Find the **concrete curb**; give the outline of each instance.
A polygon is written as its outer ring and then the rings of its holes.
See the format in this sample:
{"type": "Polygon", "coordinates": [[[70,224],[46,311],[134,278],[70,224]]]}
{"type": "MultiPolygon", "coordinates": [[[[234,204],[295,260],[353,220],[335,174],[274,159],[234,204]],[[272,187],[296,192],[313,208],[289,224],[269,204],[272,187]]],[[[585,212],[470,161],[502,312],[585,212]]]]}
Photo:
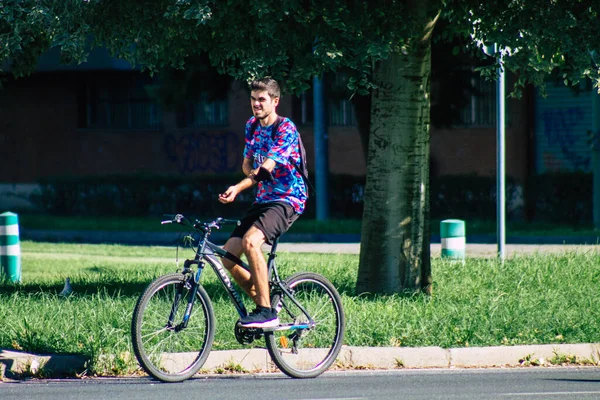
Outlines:
{"type": "MultiPolygon", "coordinates": [[[[440,347],[403,348],[393,347],[362,347],[344,346],[333,369],[340,370],[350,370],[442,368],[468,368],[534,366],[546,366],[565,363],[570,364],[590,364],[597,365],[600,359],[600,344],[580,344],[532,345],[444,349],[440,347]]],[[[56,377],[73,376],[84,371],[87,361],[85,357],[78,355],[39,355],[7,350],[1,350],[0,355],[0,380],[6,378],[19,378],[32,376],[47,377],[56,377]]],[[[206,374],[231,370],[242,370],[249,373],[278,372],[265,349],[250,348],[246,350],[212,351],[200,372],[206,374]]]]}
{"type": "Polygon", "coordinates": [[[489,347],[482,351],[475,348],[456,348],[448,350],[451,366],[460,367],[471,367],[480,365],[487,366],[510,366],[526,364],[526,363],[543,365],[548,363],[552,360],[564,357],[576,358],[579,362],[592,363],[597,363],[600,359],[600,345],[596,344],[561,344],[559,345],[512,346],[505,346],[489,347]]]}

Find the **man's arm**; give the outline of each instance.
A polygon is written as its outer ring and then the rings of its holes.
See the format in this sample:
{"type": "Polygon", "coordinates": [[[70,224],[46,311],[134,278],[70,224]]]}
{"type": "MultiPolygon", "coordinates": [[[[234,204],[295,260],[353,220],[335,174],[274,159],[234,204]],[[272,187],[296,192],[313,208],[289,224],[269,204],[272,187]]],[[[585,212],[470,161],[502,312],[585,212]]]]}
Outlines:
{"type": "MultiPolygon", "coordinates": [[[[271,173],[275,167],[276,163],[277,162],[272,159],[268,158],[266,158],[262,165],[259,167],[251,171],[250,173],[254,173],[254,175],[258,175],[259,172],[261,168],[267,169],[266,170],[270,173],[271,173]]],[[[249,175],[251,174],[246,174],[249,175]]]]}
{"type": "Polygon", "coordinates": [[[242,168],[244,175],[248,176],[252,172],[253,160],[250,158],[244,158],[242,168]]]}
{"type": "Polygon", "coordinates": [[[242,167],[244,174],[247,176],[253,175],[254,176],[258,175],[261,167],[265,169],[270,173],[272,172],[275,167],[276,163],[274,160],[267,158],[265,160],[261,166],[253,170],[253,160],[245,157],[242,167]]]}
{"type": "Polygon", "coordinates": [[[219,201],[225,204],[233,202],[239,193],[251,187],[251,186],[258,181],[254,178],[260,174],[260,169],[264,168],[270,173],[272,172],[276,164],[274,160],[267,158],[260,167],[253,169],[253,160],[249,158],[245,158],[243,162],[242,169],[247,176],[237,184],[228,188],[224,193],[219,195],[219,201]]]}
{"type": "Polygon", "coordinates": [[[252,170],[253,162],[251,158],[244,158],[242,169],[245,175],[248,175],[244,179],[235,185],[231,186],[223,193],[219,195],[219,201],[225,204],[233,202],[238,194],[252,186],[255,182],[252,175],[253,169],[252,170]]]}

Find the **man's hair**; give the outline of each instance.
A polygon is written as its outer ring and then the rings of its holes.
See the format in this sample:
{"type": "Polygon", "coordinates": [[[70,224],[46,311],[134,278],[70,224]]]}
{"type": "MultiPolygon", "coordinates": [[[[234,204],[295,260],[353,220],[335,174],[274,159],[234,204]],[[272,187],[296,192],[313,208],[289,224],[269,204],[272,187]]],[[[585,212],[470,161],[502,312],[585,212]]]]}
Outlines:
{"type": "Polygon", "coordinates": [[[279,85],[275,79],[269,78],[263,78],[252,81],[250,84],[250,91],[267,91],[271,98],[280,98],[280,89],[279,85]]]}

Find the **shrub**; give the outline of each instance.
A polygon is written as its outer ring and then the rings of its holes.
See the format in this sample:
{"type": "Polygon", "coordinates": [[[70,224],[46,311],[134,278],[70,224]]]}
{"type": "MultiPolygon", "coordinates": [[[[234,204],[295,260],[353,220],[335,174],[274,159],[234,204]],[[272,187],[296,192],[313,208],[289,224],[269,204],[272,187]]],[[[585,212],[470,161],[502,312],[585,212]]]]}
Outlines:
{"type": "MultiPolygon", "coordinates": [[[[225,206],[218,202],[217,197],[226,187],[239,181],[242,176],[238,174],[178,176],[130,175],[90,177],[54,177],[40,182],[40,192],[30,198],[40,211],[54,215],[129,216],[143,216],[177,212],[189,213],[199,217],[238,215],[250,205],[254,198],[254,191],[243,192],[233,204],[225,206]]],[[[531,220],[583,224],[592,220],[591,174],[578,173],[531,176],[525,187],[507,178],[506,202],[508,219],[520,220],[524,218],[531,220]]],[[[455,218],[493,220],[496,214],[496,178],[471,175],[435,177],[430,184],[431,219],[455,218]]],[[[362,218],[365,180],[361,177],[344,175],[330,175],[328,184],[330,213],[332,218],[362,218]]],[[[314,218],[318,194],[309,197],[306,213],[307,218],[314,218]]]]}

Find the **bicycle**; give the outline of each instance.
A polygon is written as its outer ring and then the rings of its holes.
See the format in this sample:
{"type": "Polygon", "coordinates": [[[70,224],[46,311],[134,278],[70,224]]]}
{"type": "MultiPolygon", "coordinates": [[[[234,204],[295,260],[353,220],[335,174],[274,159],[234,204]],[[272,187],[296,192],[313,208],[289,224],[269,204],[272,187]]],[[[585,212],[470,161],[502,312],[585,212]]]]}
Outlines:
{"type": "MultiPolygon", "coordinates": [[[[166,382],[179,382],[191,378],[199,371],[210,353],[215,333],[215,318],[212,304],[208,294],[200,282],[206,264],[210,265],[229,296],[240,317],[248,315],[243,301],[217,257],[226,258],[248,269],[248,264],[207,239],[213,230],[229,224],[239,224],[239,221],[220,218],[203,222],[197,220],[193,223],[181,214],[169,215],[162,223],[179,223],[199,235],[194,258],[185,260],[181,271],[159,277],[150,283],[139,298],[134,310],[131,330],[134,353],[143,370],[154,378],[166,382]]],[[[272,328],[243,328],[237,320],[234,329],[234,335],[239,343],[246,345],[264,337],[267,349],[272,361],[285,374],[294,378],[314,378],[326,371],[336,359],[341,349],[345,328],[345,318],[340,296],[329,280],[319,274],[308,272],[297,273],[285,280],[281,279],[275,262],[278,237],[272,245],[267,261],[272,303],[278,311],[280,326],[272,328]]]]}

